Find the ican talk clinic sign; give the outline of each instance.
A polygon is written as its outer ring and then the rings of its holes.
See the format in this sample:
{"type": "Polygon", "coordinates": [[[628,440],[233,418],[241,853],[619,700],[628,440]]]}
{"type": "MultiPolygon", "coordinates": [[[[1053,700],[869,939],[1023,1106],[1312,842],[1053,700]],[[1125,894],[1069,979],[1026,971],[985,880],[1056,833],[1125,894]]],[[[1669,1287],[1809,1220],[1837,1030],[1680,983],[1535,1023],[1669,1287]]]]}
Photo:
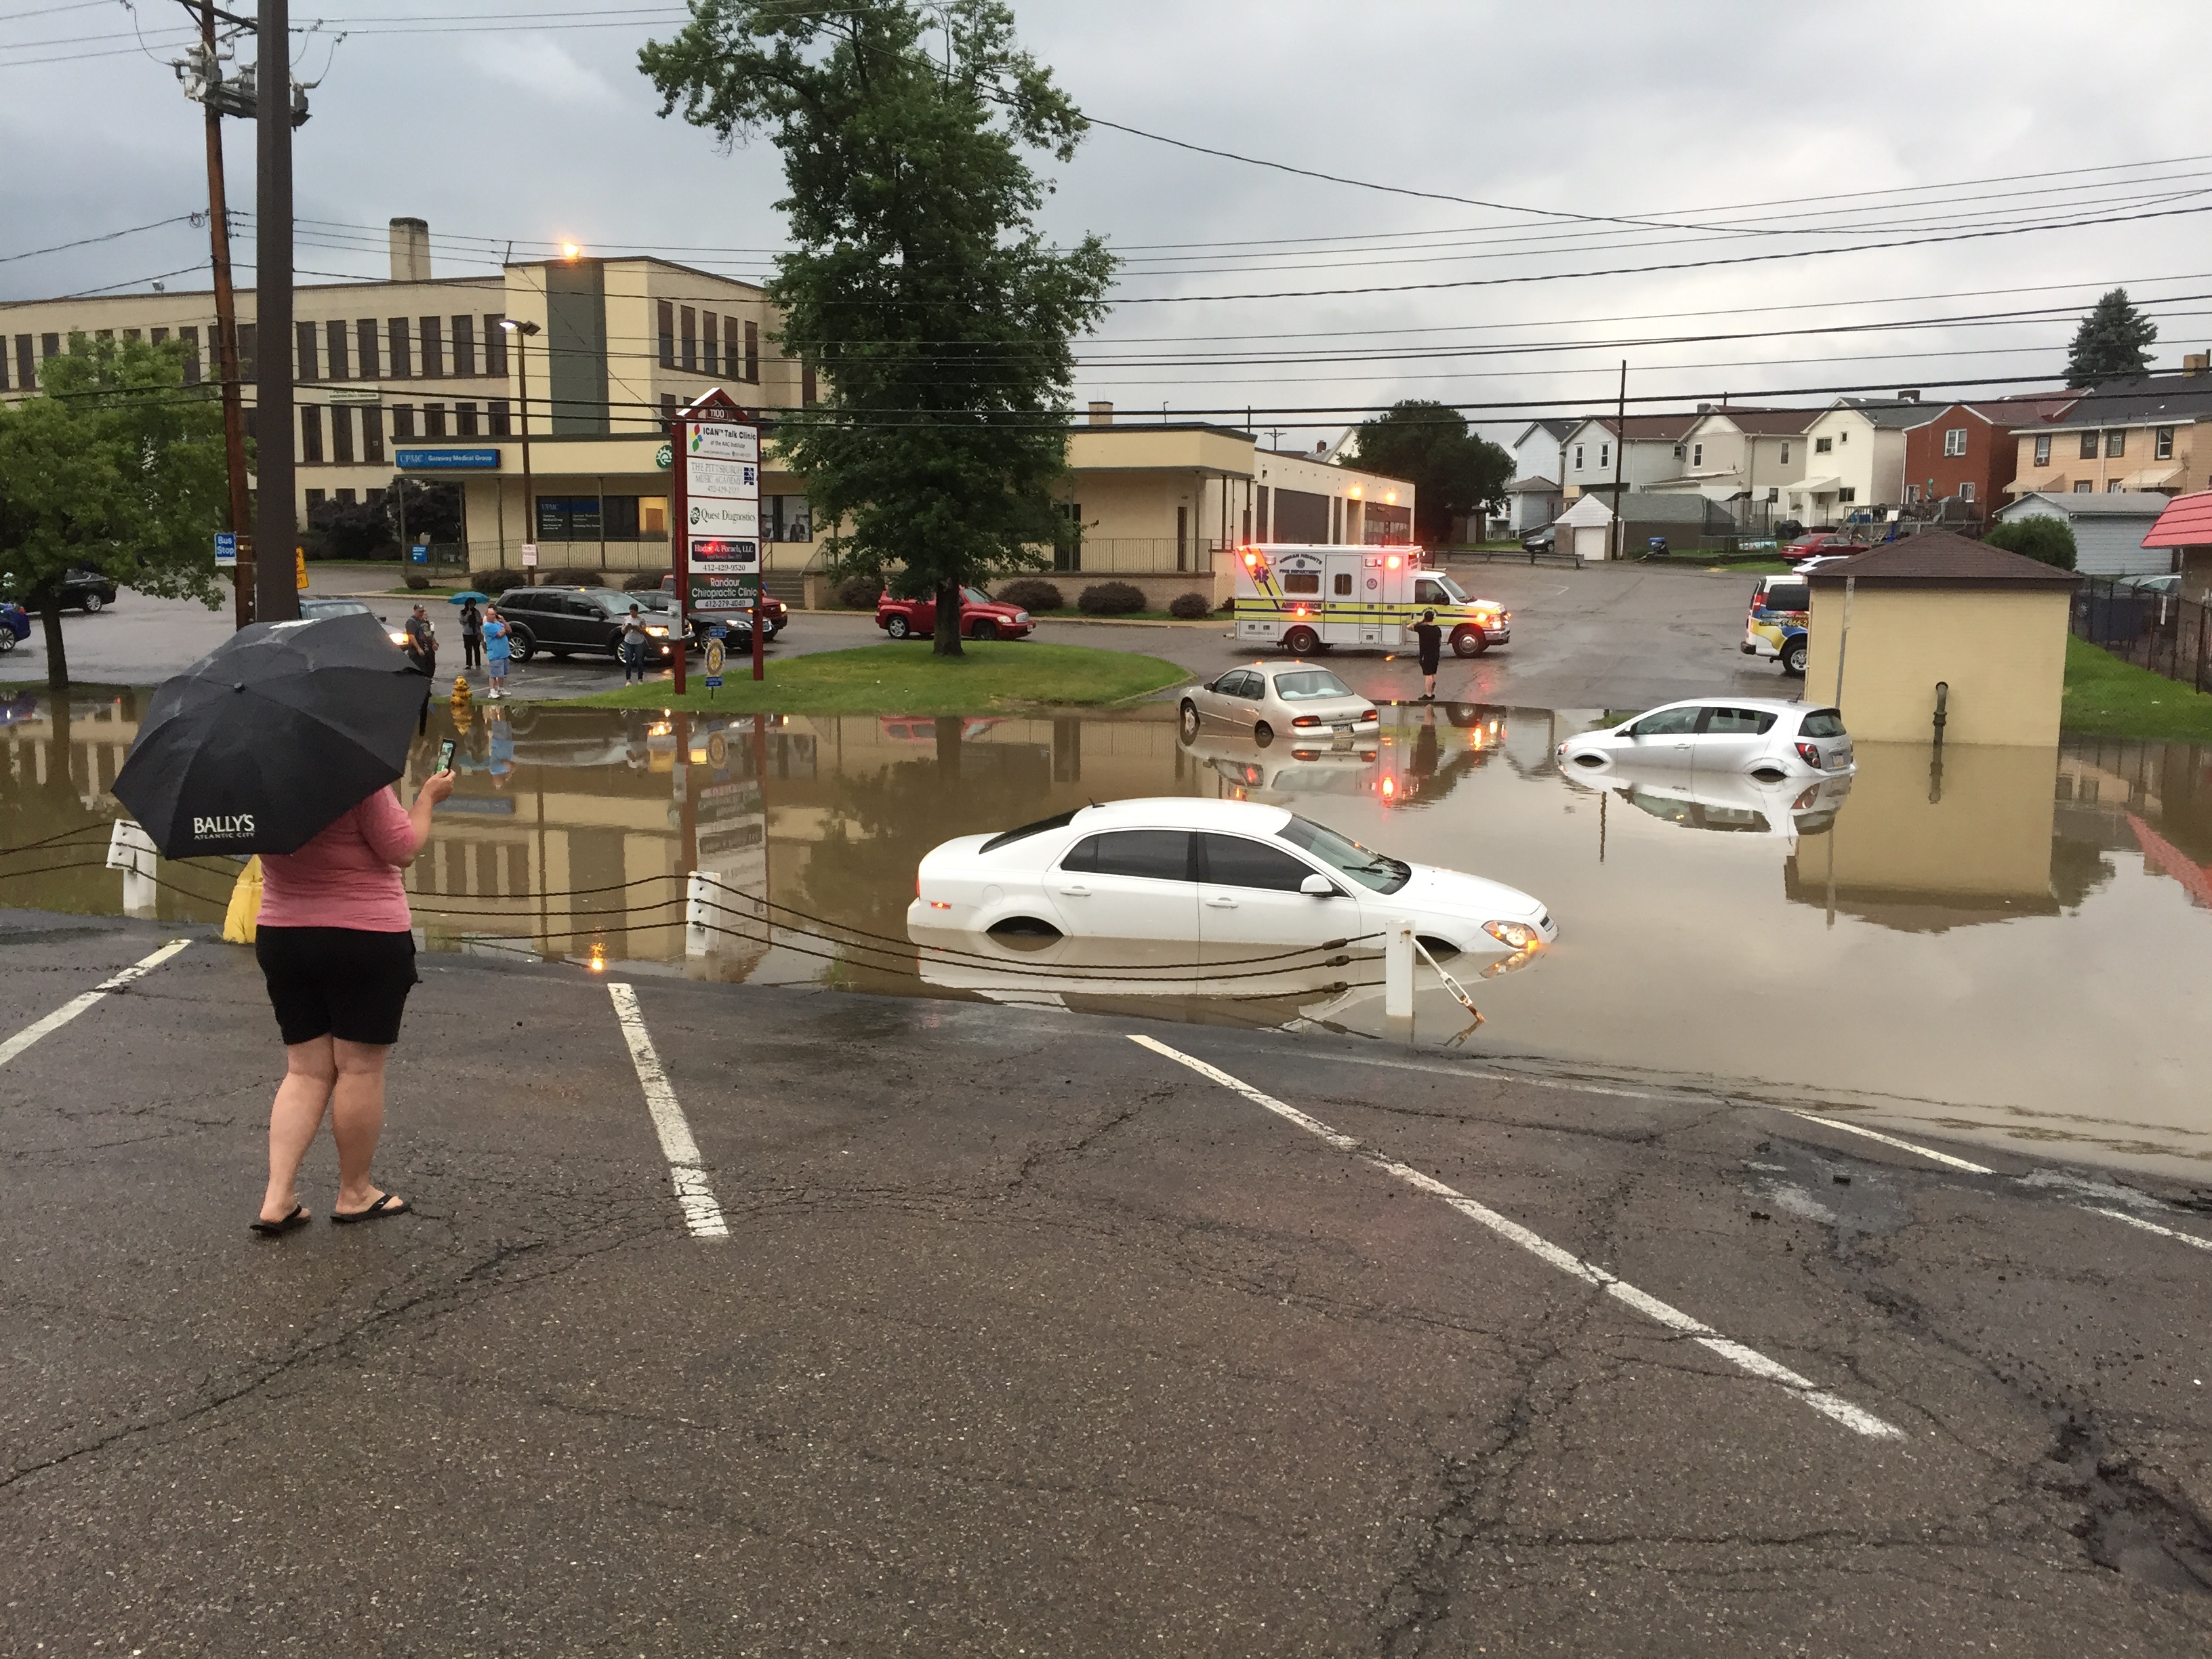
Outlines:
{"type": "Polygon", "coordinates": [[[704,611],[746,610],[752,605],[760,584],[759,431],[751,422],[725,420],[685,420],[681,435],[683,501],[680,520],[693,609],[704,611]]]}

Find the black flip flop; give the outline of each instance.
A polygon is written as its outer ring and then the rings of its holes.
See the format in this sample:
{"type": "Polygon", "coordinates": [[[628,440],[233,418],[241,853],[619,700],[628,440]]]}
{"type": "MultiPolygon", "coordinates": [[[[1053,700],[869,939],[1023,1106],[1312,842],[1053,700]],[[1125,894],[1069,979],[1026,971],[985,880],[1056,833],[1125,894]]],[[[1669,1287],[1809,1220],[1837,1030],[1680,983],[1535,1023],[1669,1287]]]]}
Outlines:
{"type": "Polygon", "coordinates": [[[330,1218],[333,1224],[353,1224],[409,1212],[410,1207],[405,1200],[387,1192],[362,1211],[348,1213],[333,1210],[330,1218]]]}
{"type": "Polygon", "coordinates": [[[274,1221],[257,1219],[249,1224],[254,1232],[264,1237],[277,1237],[307,1224],[312,1218],[303,1204],[295,1204],[293,1211],[283,1218],[274,1221]]]}

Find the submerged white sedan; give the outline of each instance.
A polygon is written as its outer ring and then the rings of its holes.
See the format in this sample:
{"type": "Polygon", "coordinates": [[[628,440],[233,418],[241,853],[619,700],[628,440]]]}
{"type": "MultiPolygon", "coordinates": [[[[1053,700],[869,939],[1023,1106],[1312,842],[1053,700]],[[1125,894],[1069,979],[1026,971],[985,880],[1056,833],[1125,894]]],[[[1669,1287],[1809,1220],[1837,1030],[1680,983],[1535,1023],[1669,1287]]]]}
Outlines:
{"type": "Polygon", "coordinates": [[[1092,805],[994,836],[966,836],[939,845],[921,861],[908,928],[1218,945],[1299,947],[1368,937],[1403,919],[1435,955],[1523,956],[1555,940],[1558,929],[1540,900],[1493,880],[1390,858],[1278,805],[1171,796],[1092,805]]]}
{"type": "Polygon", "coordinates": [[[1852,744],[1838,709],[1766,698],[1723,697],[1688,700],[1661,706],[1620,725],[1581,734],[1560,744],[1556,750],[1562,771],[1570,775],[1602,775],[1616,767],[1747,776],[1766,781],[1844,775],[1855,770],[1852,744]]]}

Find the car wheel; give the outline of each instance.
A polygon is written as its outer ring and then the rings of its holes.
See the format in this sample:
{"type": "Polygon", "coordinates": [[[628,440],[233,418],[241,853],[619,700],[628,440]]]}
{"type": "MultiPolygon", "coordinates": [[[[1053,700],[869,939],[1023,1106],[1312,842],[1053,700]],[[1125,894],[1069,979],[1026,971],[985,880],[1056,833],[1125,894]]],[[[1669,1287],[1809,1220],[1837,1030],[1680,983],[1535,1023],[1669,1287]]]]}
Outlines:
{"type": "Polygon", "coordinates": [[[0,654],[7,654],[15,649],[17,642],[16,638],[12,630],[4,627],[0,627],[0,654]]]}
{"type": "Polygon", "coordinates": [[[510,625],[509,640],[510,656],[514,661],[526,663],[532,659],[536,653],[536,643],[533,637],[526,630],[510,625]]]}
{"type": "Polygon", "coordinates": [[[1471,626],[1463,626],[1455,630],[1450,639],[1455,654],[1462,657],[1472,657],[1484,653],[1489,647],[1489,638],[1481,629],[1471,626]]]}
{"type": "Polygon", "coordinates": [[[998,631],[995,623],[988,619],[979,619],[969,627],[969,637],[975,641],[994,640],[997,638],[998,631]]]}
{"type": "Polygon", "coordinates": [[[1782,665],[1786,674],[1801,678],[1806,674],[1808,658],[1808,647],[1805,641],[1800,638],[1788,645],[1781,654],[1782,665]]]}
{"type": "Polygon", "coordinates": [[[909,636],[912,631],[911,624],[904,615],[894,614],[884,623],[885,633],[893,640],[902,640],[909,636]]]}
{"type": "Polygon", "coordinates": [[[82,611],[87,614],[95,613],[101,610],[104,601],[98,592],[87,592],[81,602],[82,611]]]}
{"type": "MultiPolygon", "coordinates": [[[[1181,730],[1185,743],[1194,741],[1200,733],[1200,718],[1194,702],[1187,699],[1182,702],[1180,711],[1181,730]]],[[[12,635],[9,639],[12,643],[12,635]]]]}
{"type": "Polygon", "coordinates": [[[1320,641],[1315,630],[1309,627],[1298,626],[1289,630],[1284,637],[1283,644],[1285,650],[1296,656],[1311,655],[1316,652],[1320,641]]]}
{"type": "Polygon", "coordinates": [[[1274,739],[1274,733],[1271,726],[1263,720],[1255,724],[1254,730],[1254,737],[1257,744],[1262,747],[1269,746],[1274,739]]]}

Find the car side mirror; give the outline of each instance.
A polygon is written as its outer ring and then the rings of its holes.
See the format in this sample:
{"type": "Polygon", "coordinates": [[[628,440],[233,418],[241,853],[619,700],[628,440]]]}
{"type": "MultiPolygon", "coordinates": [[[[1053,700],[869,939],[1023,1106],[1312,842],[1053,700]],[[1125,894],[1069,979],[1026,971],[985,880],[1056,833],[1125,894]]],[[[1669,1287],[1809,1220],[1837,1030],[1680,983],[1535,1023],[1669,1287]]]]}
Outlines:
{"type": "Polygon", "coordinates": [[[1323,875],[1314,873],[1304,878],[1299,891],[1307,896],[1324,898],[1336,896],[1339,892],[1333,882],[1323,875]]]}

